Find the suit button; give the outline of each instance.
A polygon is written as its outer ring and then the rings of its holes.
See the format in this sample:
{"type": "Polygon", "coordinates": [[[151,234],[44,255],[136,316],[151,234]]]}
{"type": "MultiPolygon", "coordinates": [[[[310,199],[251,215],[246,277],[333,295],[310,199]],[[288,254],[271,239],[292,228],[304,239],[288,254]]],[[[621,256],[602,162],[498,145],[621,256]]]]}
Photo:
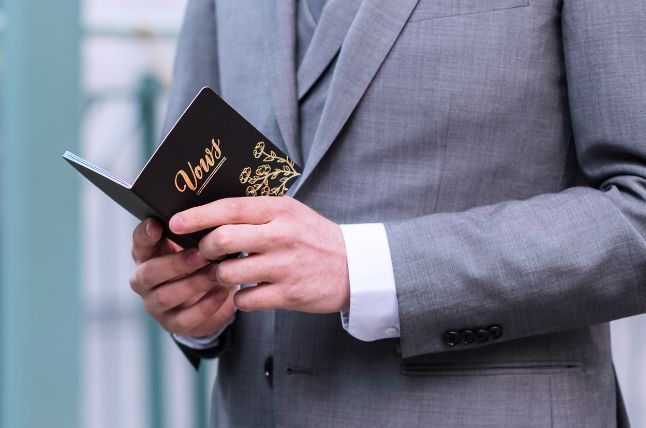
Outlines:
{"type": "Polygon", "coordinates": [[[472,330],[468,329],[465,329],[460,331],[461,342],[466,345],[470,344],[474,342],[476,338],[475,334],[472,330]]]}
{"type": "Polygon", "coordinates": [[[489,331],[485,329],[479,328],[475,330],[475,334],[477,342],[483,343],[489,340],[489,331]]]}
{"type": "Polygon", "coordinates": [[[499,325],[494,325],[489,327],[489,337],[493,340],[498,339],[502,334],[502,329],[499,325]]]}
{"type": "Polygon", "coordinates": [[[274,357],[270,356],[265,360],[264,365],[264,374],[270,386],[272,385],[273,367],[273,358],[274,357]]]}
{"type": "Polygon", "coordinates": [[[458,332],[454,331],[448,331],[444,333],[442,337],[446,345],[450,346],[448,347],[453,347],[457,345],[460,341],[460,335],[458,332]]]}

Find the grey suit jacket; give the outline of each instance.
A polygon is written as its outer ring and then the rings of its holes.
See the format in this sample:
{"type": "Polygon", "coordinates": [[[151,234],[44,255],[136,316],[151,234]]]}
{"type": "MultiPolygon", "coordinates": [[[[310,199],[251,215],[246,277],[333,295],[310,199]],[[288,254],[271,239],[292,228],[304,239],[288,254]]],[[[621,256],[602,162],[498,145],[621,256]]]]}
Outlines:
{"type": "Polygon", "coordinates": [[[212,402],[214,426],[412,426],[608,427],[616,425],[622,408],[616,391],[610,351],[608,321],[646,311],[646,6],[642,0],[364,0],[345,38],[338,36],[345,1],[333,0],[336,19],[329,19],[298,71],[294,59],[294,0],[190,0],[179,47],[169,117],[174,119],[203,84],[212,87],[279,146],[304,165],[303,175],[291,195],[339,223],[385,222],[392,256],[401,320],[401,339],[362,343],[342,330],[338,314],[313,315],[280,311],[239,314],[224,339],[212,402]],[[299,104],[335,57],[336,63],[326,104],[307,159],[299,159],[299,104]]]}

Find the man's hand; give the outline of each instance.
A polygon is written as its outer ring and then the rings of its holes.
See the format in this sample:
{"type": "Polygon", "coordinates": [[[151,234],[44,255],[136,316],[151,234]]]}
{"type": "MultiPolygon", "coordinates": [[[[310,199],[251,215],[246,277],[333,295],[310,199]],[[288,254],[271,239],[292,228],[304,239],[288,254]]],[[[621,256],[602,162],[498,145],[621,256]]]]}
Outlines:
{"type": "Polygon", "coordinates": [[[146,309],[155,320],[171,333],[188,336],[206,336],[216,333],[229,323],[235,312],[233,301],[234,289],[221,285],[212,277],[207,277],[209,262],[196,250],[184,251],[173,243],[162,237],[162,227],[152,219],[147,219],[136,228],[133,234],[132,256],[137,266],[130,279],[130,284],[133,290],[142,297],[146,309]]]}
{"type": "Polygon", "coordinates": [[[330,313],[349,309],[349,282],[346,252],[341,229],[337,224],[323,217],[303,204],[289,197],[250,197],[224,199],[179,213],[170,220],[170,229],[178,235],[214,227],[218,227],[201,240],[199,247],[200,255],[206,259],[214,260],[228,254],[249,253],[248,257],[227,260],[210,266],[206,269],[206,277],[222,285],[231,286],[239,284],[259,284],[239,291],[234,296],[235,305],[243,311],[282,309],[314,313],[330,313]]]}

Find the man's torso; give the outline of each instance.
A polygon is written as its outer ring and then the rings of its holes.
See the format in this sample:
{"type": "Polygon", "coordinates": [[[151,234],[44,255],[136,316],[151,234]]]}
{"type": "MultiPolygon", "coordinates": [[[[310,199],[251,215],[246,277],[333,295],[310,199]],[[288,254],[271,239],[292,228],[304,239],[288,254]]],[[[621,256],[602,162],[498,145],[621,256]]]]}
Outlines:
{"type": "MultiPolygon", "coordinates": [[[[308,114],[302,105],[314,97],[327,102],[311,132],[298,134],[300,149],[310,143],[303,162],[311,170],[295,197],[338,223],[383,222],[443,212],[461,211],[477,206],[560,191],[576,184],[579,174],[572,142],[559,15],[560,1],[492,0],[421,0],[396,35],[389,7],[362,6],[334,63],[314,81],[330,80],[325,94],[317,93],[317,85],[297,102],[299,114],[308,114]],[[357,98],[354,107],[344,104],[347,98],[357,98]],[[337,118],[350,108],[347,122],[337,118]]],[[[356,340],[342,329],[338,314],[312,315],[279,311],[247,314],[239,313],[228,334],[227,351],[221,354],[212,415],[218,426],[612,426],[615,418],[615,396],[607,324],[507,342],[471,350],[437,353],[403,361],[395,339],[367,343],[356,340]]],[[[276,113],[275,72],[277,19],[274,1],[215,1],[220,94],[278,145],[290,152],[276,113]]]]}

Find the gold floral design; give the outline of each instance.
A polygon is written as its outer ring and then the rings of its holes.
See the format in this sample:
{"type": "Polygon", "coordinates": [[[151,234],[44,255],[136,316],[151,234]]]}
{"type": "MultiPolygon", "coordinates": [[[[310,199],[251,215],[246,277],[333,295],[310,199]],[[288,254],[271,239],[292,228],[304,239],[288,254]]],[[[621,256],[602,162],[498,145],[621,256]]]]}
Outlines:
{"type": "Polygon", "coordinates": [[[251,175],[251,168],[249,167],[245,167],[241,173],[240,177],[240,181],[243,185],[244,184],[247,182],[251,175]]]}
{"type": "Polygon", "coordinates": [[[246,196],[284,196],[288,189],[287,184],[293,179],[301,175],[295,170],[294,162],[287,157],[284,158],[277,155],[273,150],[265,151],[266,147],[265,142],[261,141],[256,144],[253,153],[254,158],[258,159],[262,158],[262,164],[256,168],[254,175],[251,175],[252,171],[251,167],[247,167],[243,169],[240,175],[240,182],[243,184],[248,184],[246,191],[246,196]]]}
{"type": "Polygon", "coordinates": [[[264,153],[265,144],[262,140],[261,142],[258,142],[255,147],[253,152],[253,156],[256,158],[260,158],[264,153]]]}
{"type": "Polygon", "coordinates": [[[258,168],[256,170],[256,175],[261,175],[269,173],[271,171],[271,167],[269,165],[265,164],[258,166],[258,168]]]}

